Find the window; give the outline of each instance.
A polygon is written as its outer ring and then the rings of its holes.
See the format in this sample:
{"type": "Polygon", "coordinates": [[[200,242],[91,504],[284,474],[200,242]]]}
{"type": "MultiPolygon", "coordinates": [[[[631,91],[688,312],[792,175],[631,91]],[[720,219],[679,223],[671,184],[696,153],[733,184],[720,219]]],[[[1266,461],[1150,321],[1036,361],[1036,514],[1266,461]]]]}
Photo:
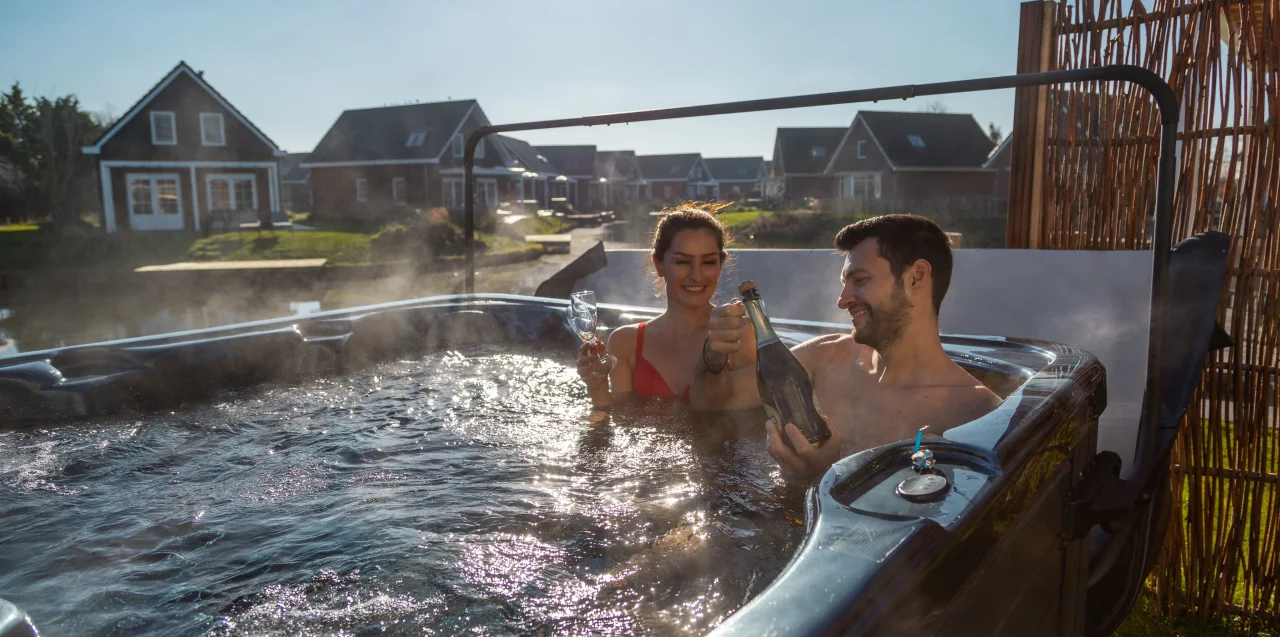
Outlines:
{"type": "Polygon", "coordinates": [[[732,194],[736,195],[740,195],[741,193],[741,187],[737,185],[733,185],[731,189],[732,194]]]}
{"type": "Polygon", "coordinates": [[[866,158],[865,149],[866,140],[859,140],[856,147],[857,153],[857,158],[861,159],[866,158]]]}
{"type": "MultiPolygon", "coordinates": [[[[476,209],[489,210],[496,208],[498,201],[497,181],[492,179],[476,180],[476,209]]],[[[448,209],[460,209],[464,207],[465,198],[463,181],[459,179],[446,179],[444,183],[445,204],[448,209]]]]}
{"type": "Polygon", "coordinates": [[[202,145],[207,146],[225,146],[225,134],[223,117],[221,113],[200,113],[200,123],[201,129],[202,145]]]}
{"type": "Polygon", "coordinates": [[[919,135],[911,135],[907,135],[908,140],[914,148],[925,148],[925,143],[919,135]]]}
{"type": "Polygon", "coordinates": [[[460,158],[464,156],[464,140],[460,133],[453,137],[451,142],[452,148],[452,155],[456,158],[460,158]]]}
{"type": "Polygon", "coordinates": [[[363,178],[355,180],[356,200],[359,202],[363,202],[367,201],[367,180],[363,178]]]}
{"type": "Polygon", "coordinates": [[[410,133],[405,145],[407,147],[421,147],[425,141],[427,133],[426,129],[419,129],[410,133]]]}
{"type": "Polygon", "coordinates": [[[401,177],[392,178],[392,197],[395,202],[402,203],[406,202],[406,180],[401,177]]]}
{"type": "Polygon", "coordinates": [[[446,208],[457,209],[463,207],[464,197],[463,181],[456,179],[448,179],[443,182],[446,208]]]}
{"type": "Polygon", "coordinates": [[[208,198],[211,210],[257,211],[256,181],[253,175],[245,174],[239,175],[210,175],[206,177],[208,186],[208,198]]]}
{"type": "Polygon", "coordinates": [[[848,199],[879,199],[881,195],[881,173],[854,173],[843,176],[840,182],[840,197],[848,199]]]}
{"type": "Polygon", "coordinates": [[[475,159],[483,159],[485,156],[485,143],[482,139],[477,145],[475,152],[475,159]]]}
{"type": "Polygon", "coordinates": [[[127,177],[130,204],[130,215],[181,215],[180,185],[177,175],[146,175],[132,174],[127,177]]]}
{"type": "Polygon", "coordinates": [[[162,111],[150,111],[150,118],[152,138],[153,145],[176,145],[176,124],[174,112],[162,111]]]}
{"type": "Polygon", "coordinates": [[[811,157],[816,158],[820,158],[825,157],[825,147],[811,147],[811,157]]]}

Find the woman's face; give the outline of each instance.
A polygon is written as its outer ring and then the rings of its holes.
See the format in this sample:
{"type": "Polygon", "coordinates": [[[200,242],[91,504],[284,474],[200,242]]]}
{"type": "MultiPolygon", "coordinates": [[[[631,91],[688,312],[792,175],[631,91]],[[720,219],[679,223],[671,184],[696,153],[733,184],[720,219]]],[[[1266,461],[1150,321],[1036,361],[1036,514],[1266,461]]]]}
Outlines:
{"type": "Polygon", "coordinates": [[[661,261],[655,260],[655,267],[658,274],[664,281],[668,301],[692,307],[704,306],[709,303],[715,292],[722,267],[716,236],[710,229],[690,229],[678,232],[661,261]]]}

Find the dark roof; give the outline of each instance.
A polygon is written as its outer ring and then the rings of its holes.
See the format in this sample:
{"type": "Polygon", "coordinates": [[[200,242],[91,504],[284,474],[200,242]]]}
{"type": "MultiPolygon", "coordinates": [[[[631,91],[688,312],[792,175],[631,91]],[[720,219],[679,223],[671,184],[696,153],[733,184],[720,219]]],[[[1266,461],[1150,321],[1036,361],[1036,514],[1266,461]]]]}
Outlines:
{"type": "Polygon", "coordinates": [[[683,180],[687,179],[694,165],[701,158],[699,153],[687,153],[686,154],[654,155],[636,156],[643,177],[647,180],[683,180]]]}
{"type": "Polygon", "coordinates": [[[760,157],[726,157],[722,158],[704,158],[705,163],[713,179],[718,181],[733,180],[754,180],[758,177],[764,160],[760,157]]]}
{"type": "Polygon", "coordinates": [[[908,167],[935,168],[981,167],[995,145],[972,115],[943,113],[863,111],[858,114],[890,161],[898,168],[908,167]],[[918,138],[919,145],[912,142],[918,138]]]}
{"type": "Polygon", "coordinates": [[[498,136],[511,152],[513,160],[526,170],[538,173],[558,175],[560,172],[539,149],[522,140],[508,136],[500,135],[498,136]]]}
{"type": "Polygon", "coordinates": [[[412,159],[431,159],[439,156],[471,110],[478,107],[475,100],[453,101],[350,110],[344,111],[326,133],[308,159],[308,163],[412,159]],[[425,138],[419,146],[408,146],[409,136],[416,131],[425,131],[425,138]]]}
{"type": "Polygon", "coordinates": [[[596,147],[592,145],[575,145],[573,146],[538,146],[537,148],[562,174],[570,176],[595,176],[595,165],[596,147]]]}
{"type": "Polygon", "coordinates": [[[261,139],[275,152],[280,150],[277,145],[203,78],[203,71],[197,72],[183,61],[179,63],[159,80],[112,125],[101,133],[90,146],[99,148],[129,121],[138,115],[143,107],[159,94],[161,87],[166,85],[172,78],[181,73],[186,73],[202,88],[210,94],[261,139]]]}
{"type": "Polygon", "coordinates": [[[643,179],[634,151],[627,150],[625,151],[597,151],[596,156],[595,174],[611,180],[626,181],[643,179]]]}
{"type": "Polygon", "coordinates": [[[279,170],[281,177],[281,183],[305,183],[310,175],[310,169],[301,167],[300,163],[308,157],[308,153],[290,153],[279,158],[279,170]]]}
{"type": "Polygon", "coordinates": [[[825,170],[837,147],[847,131],[847,127],[832,128],[779,128],[777,132],[777,145],[781,152],[781,157],[774,157],[781,160],[779,177],[784,170],[786,174],[820,174],[825,170]],[[821,155],[814,155],[814,148],[822,148],[821,155]]]}
{"type": "Polygon", "coordinates": [[[1007,169],[1011,167],[1011,145],[1012,133],[1003,139],[999,145],[994,147],[988,155],[983,164],[983,167],[992,168],[1002,168],[1007,169]]]}

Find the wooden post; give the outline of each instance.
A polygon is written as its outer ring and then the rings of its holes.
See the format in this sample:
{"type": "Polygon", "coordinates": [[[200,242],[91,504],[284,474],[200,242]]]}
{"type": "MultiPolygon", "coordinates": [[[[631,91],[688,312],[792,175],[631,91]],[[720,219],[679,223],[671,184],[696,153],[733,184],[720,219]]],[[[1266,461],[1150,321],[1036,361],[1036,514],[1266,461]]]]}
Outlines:
{"type": "MultiPolygon", "coordinates": [[[[1047,105],[1048,87],[1018,88],[1015,95],[1015,109],[1011,145],[1011,163],[1006,248],[1040,248],[1043,231],[1042,223],[1046,205],[1044,198],[1045,190],[1047,105]]],[[[1016,73],[1032,73],[1052,70],[1056,55],[1054,28],[1057,10],[1056,2],[1044,0],[1022,2],[1016,73]]]]}

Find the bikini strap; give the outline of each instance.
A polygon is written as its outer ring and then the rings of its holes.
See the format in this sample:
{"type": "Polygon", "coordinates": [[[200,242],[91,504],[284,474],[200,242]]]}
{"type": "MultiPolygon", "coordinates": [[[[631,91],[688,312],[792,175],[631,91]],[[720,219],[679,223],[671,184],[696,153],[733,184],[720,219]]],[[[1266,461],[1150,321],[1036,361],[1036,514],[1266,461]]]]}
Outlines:
{"type": "Polygon", "coordinates": [[[639,324],[637,330],[637,342],[635,352],[635,360],[638,361],[642,359],[642,353],[644,337],[644,332],[647,321],[646,321],[639,324]]]}

